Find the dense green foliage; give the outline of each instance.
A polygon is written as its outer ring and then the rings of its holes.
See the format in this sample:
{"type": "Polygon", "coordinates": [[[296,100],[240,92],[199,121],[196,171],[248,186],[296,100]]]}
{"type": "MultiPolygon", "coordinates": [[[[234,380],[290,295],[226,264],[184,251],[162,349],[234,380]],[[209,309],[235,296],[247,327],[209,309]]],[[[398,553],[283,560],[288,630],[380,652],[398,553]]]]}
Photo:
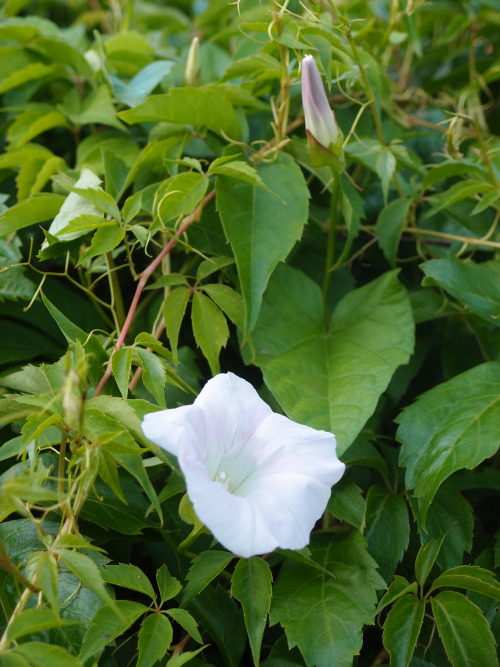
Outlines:
{"type": "Polygon", "coordinates": [[[494,667],[498,662],[500,535],[498,526],[500,385],[500,127],[500,11],[497,0],[243,1],[205,0],[4,0],[0,13],[0,393],[0,667],[53,666],[178,666],[347,667],[355,665],[494,667]],[[301,423],[333,432],[347,469],[306,549],[241,560],[222,550],[207,533],[195,533],[176,461],[145,439],[139,423],[146,412],[191,403],[205,381],[222,369],[249,379],[274,409],[301,423]],[[344,137],[345,171],[313,166],[305,134],[299,67],[305,54],[314,54],[344,137]]]}

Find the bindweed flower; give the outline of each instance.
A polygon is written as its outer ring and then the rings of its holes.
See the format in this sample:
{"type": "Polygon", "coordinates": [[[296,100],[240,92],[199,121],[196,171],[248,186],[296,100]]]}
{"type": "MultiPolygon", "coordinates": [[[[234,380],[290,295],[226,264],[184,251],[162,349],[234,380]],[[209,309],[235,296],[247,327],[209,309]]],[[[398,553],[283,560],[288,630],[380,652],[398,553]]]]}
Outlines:
{"type": "Polygon", "coordinates": [[[302,96],[306,130],[311,153],[311,161],[314,167],[328,165],[340,172],[344,166],[342,148],[342,135],[336,123],[334,114],[330,107],[319,71],[312,55],[306,55],[302,61],[302,96]]]}
{"type": "Polygon", "coordinates": [[[251,384],[231,373],[220,374],[208,381],[193,405],[146,414],[142,426],[146,437],[176,456],[186,481],[187,493],[200,520],[224,547],[242,557],[267,553],[278,547],[289,549],[300,549],[308,544],[311,531],[325,509],[332,487],[342,476],[345,466],[337,459],[335,437],[330,433],[298,424],[272,410],[259,396],[251,384]]]}

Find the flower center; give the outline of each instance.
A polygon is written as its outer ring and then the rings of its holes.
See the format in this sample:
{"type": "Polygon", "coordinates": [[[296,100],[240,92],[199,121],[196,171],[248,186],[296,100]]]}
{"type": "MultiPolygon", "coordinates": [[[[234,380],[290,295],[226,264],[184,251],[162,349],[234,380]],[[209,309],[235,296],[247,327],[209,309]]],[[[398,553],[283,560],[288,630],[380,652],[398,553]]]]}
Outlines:
{"type": "Polygon", "coordinates": [[[218,482],[224,485],[229,492],[232,492],[232,481],[231,477],[227,476],[226,472],[224,471],[219,471],[216,475],[214,481],[218,482]]]}

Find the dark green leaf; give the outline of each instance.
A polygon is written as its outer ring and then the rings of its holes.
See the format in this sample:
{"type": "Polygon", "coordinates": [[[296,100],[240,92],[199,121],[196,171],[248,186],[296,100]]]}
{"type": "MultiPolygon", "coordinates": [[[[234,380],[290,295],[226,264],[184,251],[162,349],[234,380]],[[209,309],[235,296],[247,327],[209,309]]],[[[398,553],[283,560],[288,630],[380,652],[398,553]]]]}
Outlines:
{"type": "Polygon", "coordinates": [[[219,307],[234,324],[242,331],[244,326],[244,303],[241,295],[230,287],[219,283],[220,284],[213,284],[203,285],[201,288],[219,307]]]}
{"type": "Polygon", "coordinates": [[[313,427],[333,432],[337,438],[337,453],[342,454],[352,442],[373,412],[381,395],[398,366],[407,362],[413,348],[413,324],[410,304],[406,292],[399,282],[395,272],[390,272],[345,296],[335,310],[328,333],[324,329],[323,303],[319,287],[299,271],[280,265],[276,270],[266,293],[261,315],[253,336],[256,363],[262,368],[266,383],[290,418],[313,427]]]}
{"type": "Polygon", "coordinates": [[[386,581],[390,580],[408,545],[410,534],[410,528],[407,505],[402,496],[390,493],[385,489],[379,486],[371,486],[368,492],[366,502],[366,526],[365,535],[368,545],[368,549],[379,565],[379,572],[386,581]]]}
{"type": "Polygon", "coordinates": [[[137,667],[151,667],[158,660],[164,657],[172,641],[173,635],[173,629],[168,619],[160,613],[152,613],[143,620],[139,633],[138,645],[139,655],[137,663],[137,667]]]}
{"type": "Polygon", "coordinates": [[[446,259],[434,259],[423,263],[421,267],[426,277],[422,284],[437,284],[458,300],[463,303],[465,307],[482,318],[490,324],[500,327],[500,262],[494,261],[483,263],[478,263],[471,260],[467,262],[451,257],[446,259]]]}
{"type": "Polygon", "coordinates": [[[104,581],[110,584],[123,587],[143,593],[154,600],[156,595],[150,581],[141,569],[134,565],[127,564],[110,565],[106,566],[101,572],[102,577],[104,581]]]}
{"type": "Polygon", "coordinates": [[[453,591],[444,591],[431,598],[432,609],[437,628],[449,659],[454,667],[482,667],[497,665],[497,657],[495,647],[495,640],[486,620],[477,606],[461,594],[453,591]]]}
{"type": "Polygon", "coordinates": [[[150,611],[148,607],[139,603],[127,600],[119,600],[114,603],[119,610],[120,616],[114,610],[107,606],[101,608],[94,617],[91,624],[86,633],[80,653],[79,657],[82,662],[86,662],[100,653],[104,647],[126,631],[141,615],[150,611]]]}
{"type": "Polygon", "coordinates": [[[165,563],[157,571],[156,575],[161,601],[162,603],[174,597],[180,592],[182,588],[178,580],[171,575],[165,563]]]}
{"type": "Polygon", "coordinates": [[[400,424],[397,434],[402,443],[400,463],[407,468],[406,477],[407,485],[419,499],[419,506],[422,523],[425,527],[425,516],[435,494],[442,482],[454,472],[463,468],[472,469],[498,450],[498,424],[500,420],[500,362],[487,362],[463,373],[421,395],[413,405],[404,409],[396,421],[400,424]]]}
{"type": "Polygon", "coordinates": [[[391,657],[391,667],[408,667],[412,658],[421,629],[424,617],[426,601],[417,599],[414,595],[406,595],[399,598],[389,613],[385,622],[383,638],[384,644],[391,657]]]}
{"type": "Polygon", "coordinates": [[[377,219],[375,230],[378,236],[378,242],[386,258],[392,267],[396,266],[397,251],[403,228],[407,220],[408,214],[412,200],[407,198],[400,198],[392,201],[382,209],[377,219]]]}
{"type": "Polygon", "coordinates": [[[209,364],[212,374],[215,375],[220,371],[219,361],[220,349],[226,345],[229,336],[229,332],[226,320],[218,306],[198,290],[193,294],[192,317],[193,332],[197,343],[209,364]]]}
{"type": "Polygon", "coordinates": [[[97,256],[103,255],[115,249],[121,242],[125,236],[125,232],[118,224],[112,223],[103,223],[95,233],[93,237],[90,245],[86,251],[81,256],[78,262],[78,265],[97,256]]]}
{"type": "Polygon", "coordinates": [[[386,607],[394,602],[405,594],[416,593],[418,589],[417,581],[410,584],[406,578],[396,574],[393,580],[380,600],[377,606],[376,613],[378,614],[386,607]]]}
{"type": "Polygon", "coordinates": [[[426,527],[424,531],[420,512],[416,508],[416,503],[412,501],[415,516],[419,524],[421,541],[424,543],[433,538],[439,539],[444,536],[443,544],[436,561],[440,569],[448,569],[462,564],[465,551],[471,551],[472,543],[474,522],[470,504],[459,492],[445,483],[438,491],[426,515],[426,527]]]}
{"type": "Polygon", "coordinates": [[[7,629],[7,639],[11,641],[23,636],[39,632],[46,629],[68,625],[72,625],[79,622],[62,619],[52,611],[44,609],[26,609],[17,616],[13,617],[7,629]]]}
{"type": "Polygon", "coordinates": [[[133,351],[129,348],[121,348],[112,355],[111,360],[113,375],[117,385],[123,398],[126,399],[128,395],[128,387],[130,380],[130,375],[133,351]]]}
{"type": "Polygon", "coordinates": [[[183,609],[168,609],[166,613],[180,625],[193,639],[199,643],[203,643],[203,640],[199,632],[196,622],[189,612],[183,609]]]}
{"type": "Polygon", "coordinates": [[[169,93],[165,95],[152,95],[145,102],[130,110],[121,112],[119,116],[126,122],[131,124],[156,121],[163,122],[179,123],[207,129],[222,134],[238,140],[241,136],[240,124],[232,104],[217,86],[202,88],[185,87],[181,88],[170,88],[169,93]]]}
{"type": "Polygon", "coordinates": [[[335,578],[311,570],[303,565],[290,561],[284,563],[274,588],[270,619],[271,624],[278,622],[284,627],[290,647],[298,646],[307,664],[323,667],[351,667],[353,655],[357,654],[361,646],[363,625],[372,622],[376,603],[376,590],[386,586],[376,572],[376,564],[367,553],[363,537],[357,531],[348,535],[322,536],[311,548],[313,558],[329,570],[335,573],[335,578]]]}
{"type": "Polygon", "coordinates": [[[275,194],[271,194],[259,187],[245,182],[236,182],[231,178],[220,175],[217,179],[217,203],[225,233],[235,256],[242,293],[245,303],[245,331],[249,332],[254,328],[260,310],[263,294],[272,273],[279,262],[285,259],[301,235],[307,219],[309,194],[302,172],[290,156],[282,153],[275,162],[259,164],[257,171],[268,188],[275,194]]]}
{"type": "Polygon", "coordinates": [[[445,537],[444,535],[439,539],[432,539],[425,543],[420,549],[417,555],[415,565],[415,575],[421,587],[423,587],[441,549],[445,537]]]}
{"type": "Polygon", "coordinates": [[[141,365],[143,369],[143,378],[144,385],[152,394],[160,406],[165,407],[165,396],[164,389],[166,381],[166,372],[162,363],[155,354],[145,349],[138,349],[137,351],[141,365]]]}
{"type": "Polygon", "coordinates": [[[49,665],[52,667],[83,667],[82,662],[77,658],[61,646],[47,644],[40,642],[27,642],[18,645],[12,652],[19,654],[27,659],[32,666],[39,667],[46,667],[49,665]]]}
{"type": "Polygon", "coordinates": [[[228,667],[241,667],[241,660],[245,649],[246,637],[244,622],[240,611],[225,589],[219,586],[215,588],[208,586],[189,603],[189,610],[202,626],[215,641],[224,661],[228,667]]]}
{"type": "Polygon", "coordinates": [[[190,295],[190,290],[186,287],[182,286],[169,292],[163,304],[163,315],[167,332],[171,347],[174,360],[177,361],[177,354],[179,333],[182,322],[190,295]]]}
{"type": "Polygon", "coordinates": [[[205,551],[193,559],[187,578],[188,580],[181,603],[183,607],[188,604],[192,598],[199,594],[222,570],[224,570],[235,556],[227,552],[215,551],[205,551]]]}
{"type": "Polygon", "coordinates": [[[435,579],[429,592],[431,592],[441,587],[452,587],[463,588],[491,597],[496,600],[500,600],[500,584],[495,578],[494,573],[480,567],[464,565],[453,568],[443,573],[435,579]]]}
{"type": "Polygon", "coordinates": [[[365,501],[362,494],[362,490],[353,482],[349,478],[345,477],[333,487],[331,496],[327,506],[328,511],[335,517],[352,525],[357,528],[360,532],[364,532],[365,516],[365,501]]]}
{"type": "Polygon", "coordinates": [[[62,195],[50,194],[44,194],[33,195],[33,196],[13,206],[0,215],[0,237],[5,236],[13,232],[43,221],[49,220],[55,217],[59,211],[65,199],[62,195]]]}
{"type": "Polygon", "coordinates": [[[110,606],[115,613],[117,613],[114,600],[111,597],[106,588],[100,571],[94,561],[85,554],[71,550],[63,549],[58,552],[60,558],[72,573],[99,596],[106,604],[110,606]]]}
{"type": "Polygon", "coordinates": [[[233,596],[239,600],[243,608],[245,623],[255,667],[258,667],[263,635],[271,603],[272,587],[272,575],[267,562],[257,556],[246,559],[240,559],[235,568],[232,578],[231,592],[233,596]]]}

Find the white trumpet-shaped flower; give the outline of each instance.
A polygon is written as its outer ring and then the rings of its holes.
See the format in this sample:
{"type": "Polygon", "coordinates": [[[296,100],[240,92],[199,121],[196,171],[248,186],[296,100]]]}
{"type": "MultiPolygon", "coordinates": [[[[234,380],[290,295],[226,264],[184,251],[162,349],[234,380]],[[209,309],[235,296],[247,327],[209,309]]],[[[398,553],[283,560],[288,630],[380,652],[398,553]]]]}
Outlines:
{"type": "Polygon", "coordinates": [[[200,520],[224,547],[242,557],[266,553],[276,548],[299,549],[308,544],[311,531],[327,505],[332,485],[340,479],[344,471],[344,464],[337,459],[335,437],[330,433],[298,424],[272,411],[249,383],[231,373],[219,375],[208,381],[193,405],[146,414],[142,427],[145,435],[158,445],[176,456],[186,481],[188,495],[200,520]]]}

